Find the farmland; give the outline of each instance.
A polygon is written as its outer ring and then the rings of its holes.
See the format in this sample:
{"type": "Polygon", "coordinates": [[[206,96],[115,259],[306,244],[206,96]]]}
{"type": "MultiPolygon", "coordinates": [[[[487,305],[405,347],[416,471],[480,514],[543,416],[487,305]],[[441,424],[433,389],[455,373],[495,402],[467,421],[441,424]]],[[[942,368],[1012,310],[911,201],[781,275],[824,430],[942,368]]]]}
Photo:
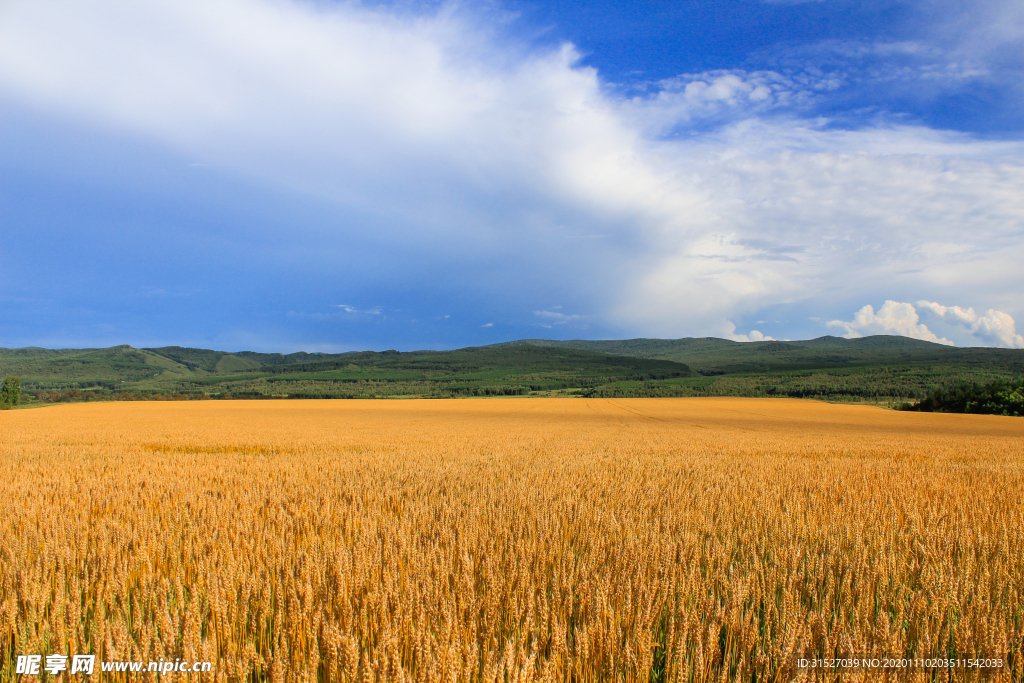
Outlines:
{"type": "MultiPolygon", "coordinates": [[[[82,403],[0,413],[0,521],[0,680],[11,680],[17,654],[96,653],[100,659],[213,661],[212,681],[789,681],[809,674],[796,665],[799,657],[998,657],[1007,665],[989,680],[1022,680],[1024,635],[1024,420],[1009,417],[912,413],[784,399],[497,399],[420,401],[282,401],[82,403]]],[[[918,669],[913,680],[982,680],[977,671],[918,669]]],[[[844,676],[841,680],[882,680],[877,673],[844,676]]]]}

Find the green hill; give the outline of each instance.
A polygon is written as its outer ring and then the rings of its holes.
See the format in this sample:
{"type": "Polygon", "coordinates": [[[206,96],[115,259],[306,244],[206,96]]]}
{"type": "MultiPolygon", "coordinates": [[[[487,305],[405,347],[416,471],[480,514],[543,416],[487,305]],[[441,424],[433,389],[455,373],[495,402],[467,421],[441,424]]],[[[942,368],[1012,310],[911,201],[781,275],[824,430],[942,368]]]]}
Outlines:
{"type": "Polygon", "coordinates": [[[953,347],[897,336],[879,335],[855,339],[827,336],[805,341],[738,342],[715,338],[603,340],[578,340],[558,341],[533,339],[504,343],[495,346],[530,345],[579,349],[645,358],[672,360],[688,364],[697,372],[708,375],[741,372],[760,372],[806,368],[828,368],[861,364],[891,364],[925,362],[1010,365],[1017,364],[1024,370],[1024,354],[1021,350],[953,347]]]}
{"type": "Polygon", "coordinates": [[[227,372],[240,371],[257,367],[272,365],[280,365],[332,358],[339,354],[333,354],[297,352],[292,354],[264,353],[245,351],[233,353],[175,346],[157,348],[147,348],[143,350],[165,357],[190,368],[201,369],[210,372],[227,372]]]}
{"type": "Polygon", "coordinates": [[[102,349],[72,349],[54,350],[37,348],[9,349],[0,348],[0,374],[17,376],[27,381],[33,386],[44,386],[48,388],[114,388],[124,383],[133,384],[144,383],[161,378],[172,378],[179,379],[193,376],[197,371],[168,358],[151,352],[123,345],[102,349]]]}
{"type": "Polygon", "coordinates": [[[26,395],[42,401],[157,396],[305,397],[472,396],[582,393],[612,382],[662,381],[689,377],[693,374],[687,366],[673,361],[618,356],[574,349],[545,348],[528,345],[503,349],[480,347],[452,351],[364,352],[337,354],[276,354],[232,353],[177,347],[134,349],[130,347],[52,351],[41,349],[0,349],[0,375],[19,375],[26,395]]]}
{"type": "Polygon", "coordinates": [[[511,395],[567,395],[609,397],[656,396],[780,396],[891,403],[915,400],[966,383],[1012,382],[1024,375],[1024,350],[950,347],[902,337],[877,336],[857,339],[830,337],[791,342],[772,341],[743,343],[714,338],[553,341],[533,339],[451,351],[357,352],[336,354],[229,352],[173,346],[143,349],[121,346],[104,349],[0,349],[0,376],[19,376],[29,401],[85,400],[106,398],[201,397],[429,397],[511,395]]]}
{"type": "Polygon", "coordinates": [[[772,396],[809,397],[829,400],[897,403],[901,400],[920,400],[931,393],[966,383],[1007,382],[1024,375],[1024,350],[952,347],[904,337],[882,335],[853,339],[828,336],[806,341],[737,342],[714,338],[603,340],[522,340],[497,346],[535,345],[544,347],[573,348],[682,362],[707,379],[643,384],[610,384],[593,392],[600,396],[772,396]]]}

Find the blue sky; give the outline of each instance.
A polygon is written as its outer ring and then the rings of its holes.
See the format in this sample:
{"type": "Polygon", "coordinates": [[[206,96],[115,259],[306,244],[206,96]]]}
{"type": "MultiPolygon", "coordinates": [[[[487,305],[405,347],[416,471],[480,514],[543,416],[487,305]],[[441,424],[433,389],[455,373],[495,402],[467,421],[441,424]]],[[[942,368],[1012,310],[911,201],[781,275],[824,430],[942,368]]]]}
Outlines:
{"type": "Polygon", "coordinates": [[[1018,2],[843,2],[839,1],[343,3],[278,0],[91,0],[84,3],[8,0],[0,9],[0,346],[184,345],[231,350],[320,350],[450,348],[522,338],[722,337],[740,340],[888,333],[963,345],[1024,346],[1018,324],[1024,310],[1024,7],[1018,2]]]}

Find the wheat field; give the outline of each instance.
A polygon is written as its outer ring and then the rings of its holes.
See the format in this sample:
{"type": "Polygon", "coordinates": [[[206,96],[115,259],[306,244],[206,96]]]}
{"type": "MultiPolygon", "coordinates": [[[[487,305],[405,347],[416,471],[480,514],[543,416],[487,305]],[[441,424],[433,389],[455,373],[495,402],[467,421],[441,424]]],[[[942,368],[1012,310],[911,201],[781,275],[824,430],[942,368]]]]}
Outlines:
{"type": "MultiPolygon", "coordinates": [[[[1007,665],[985,680],[1024,680],[1024,419],[911,413],[782,399],[486,399],[421,401],[246,401],[69,405],[0,413],[0,679],[13,680],[17,654],[94,653],[101,659],[213,661],[205,681],[576,681],[789,681],[815,678],[797,659],[834,655],[1002,657],[1007,665]]],[[[981,680],[977,670],[920,669],[886,674],[892,680],[981,680]]],[[[885,680],[880,672],[837,673],[819,680],[885,680]]],[[[112,680],[119,675],[97,673],[87,679],[61,674],[63,680],[112,680]]],[[[157,680],[152,674],[131,674],[131,680],[157,680]]]]}

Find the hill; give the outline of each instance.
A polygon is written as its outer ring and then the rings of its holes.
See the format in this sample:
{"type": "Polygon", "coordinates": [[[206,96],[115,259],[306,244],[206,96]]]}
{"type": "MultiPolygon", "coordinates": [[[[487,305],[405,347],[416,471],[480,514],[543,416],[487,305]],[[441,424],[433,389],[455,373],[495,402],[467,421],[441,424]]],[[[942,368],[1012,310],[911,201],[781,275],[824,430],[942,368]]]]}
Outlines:
{"type": "Polygon", "coordinates": [[[108,398],[200,397],[424,397],[553,394],[613,397],[650,396],[779,396],[890,403],[920,400],[933,393],[966,383],[1012,382],[1024,375],[1024,350],[950,347],[902,337],[884,336],[849,339],[828,336],[806,341],[736,342],[714,338],[603,340],[526,340],[448,351],[313,353],[228,352],[174,346],[138,349],[123,345],[106,349],[0,349],[0,376],[20,376],[28,400],[74,400],[108,398]]]}
{"type": "Polygon", "coordinates": [[[126,383],[131,384],[144,383],[157,378],[183,378],[193,376],[198,371],[185,366],[168,357],[125,345],[107,348],[95,349],[70,349],[54,350],[38,348],[8,349],[0,348],[0,374],[18,376],[34,385],[58,388],[79,388],[92,387],[112,389],[126,383]]]}
{"type": "Polygon", "coordinates": [[[481,347],[451,351],[381,352],[358,352],[338,354],[280,354],[232,353],[177,347],[142,349],[122,346],[105,349],[54,350],[36,349],[0,349],[0,375],[20,376],[25,395],[44,401],[118,397],[146,398],[150,396],[340,398],[405,396],[471,396],[579,393],[613,382],[640,382],[686,378],[693,374],[687,366],[674,361],[618,356],[588,351],[526,345],[501,349],[481,347]]]}
{"type": "Polygon", "coordinates": [[[147,348],[143,350],[165,357],[189,368],[221,373],[245,370],[257,367],[307,362],[336,357],[338,354],[313,353],[299,352],[290,354],[270,353],[262,353],[246,351],[232,353],[176,346],[157,348],[147,348]]]}
{"type": "Polygon", "coordinates": [[[697,372],[710,375],[738,372],[759,372],[788,369],[833,367],[838,365],[917,362],[1024,364],[1024,354],[1020,350],[952,347],[925,341],[896,336],[879,335],[854,339],[827,336],[805,341],[738,342],[716,338],[601,340],[577,340],[559,341],[534,339],[509,342],[495,346],[531,345],[586,350],[645,358],[672,360],[688,364],[697,372]]]}
{"type": "Polygon", "coordinates": [[[684,363],[705,379],[654,383],[609,385],[596,390],[595,395],[614,397],[643,396],[764,396],[810,397],[829,400],[898,403],[903,399],[922,400],[931,393],[967,383],[1010,382],[1024,374],[1024,350],[952,347],[898,336],[880,335],[855,339],[828,336],[804,341],[737,342],[714,338],[603,340],[521,340],[496,346],[535,345],[545,347],[583,349],[653,359],[666,359],[684,363]]]}

